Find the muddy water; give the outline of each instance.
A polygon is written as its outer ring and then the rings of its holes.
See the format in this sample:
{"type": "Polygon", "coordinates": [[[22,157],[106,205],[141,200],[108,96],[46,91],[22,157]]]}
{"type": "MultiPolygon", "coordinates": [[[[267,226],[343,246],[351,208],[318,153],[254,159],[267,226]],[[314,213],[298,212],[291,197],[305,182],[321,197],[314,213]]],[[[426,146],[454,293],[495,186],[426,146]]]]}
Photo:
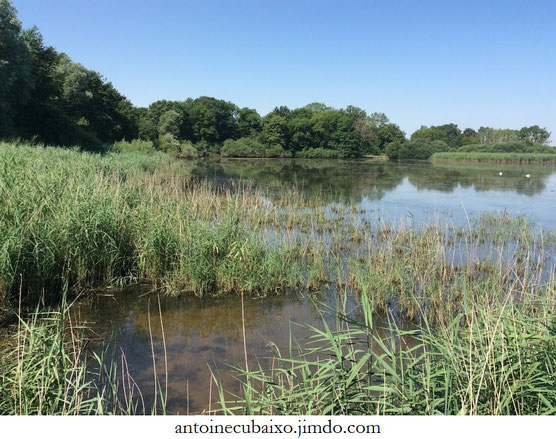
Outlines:
{"type": "MultiPolygon", "coordinates": [[[[324,319],[333,327],[336,318],[332,310],[346,306],[350,316],[357,318],[358,307],[355,299],[349,299],[347,304],[339,303],[338,293],[331,290],[321,291],[314,297],[292,294],[260,299],[245,298],[243,320],[240,297],[236,296],[219,299],[200,299],[196,297],[162,298],[159,305],[158,295],[147,287],[131,287],[123,291],[102,294],[81,302],[79,308],[82,319],[93,327],[92,343],[99,349],[106,344],[120,361],[124,355],[131,375],[141,389],[147,403],[153,399],[155,370],[162,387],[168,390],[167,410],[171,413],[200,413],[217,400],[216,389],[211,383],[211,373],[215,374],[227,390],[238,392],[241,387],[230,369],[245,366],[243,329],[245,325],[245,346],[250,367],[258,364],[267,368],[274,348],[287,355],[292,338],[303,345],[310,334],[307,325],[321,327],[324,319]]],[[[396,223],[404,219],[416,225],[436,216],[461,224],[484,211],[506,211],[512,214],[526,214],[545,228],[556,228],[556,168],[548,166],[468,165],[434,165],[426,163],[372,163],[361,161],[337,161],[222,160],[218,161],[201,161],[193,165],[192,174],[198,179],[209,180],[214,184],[230,187],[238,181],[249,182],[267,189],[271,198],[275,187],[277,195],[284,186],[295,186],[301,196],[317,196],[324,206],[348,204],[359,206],[370,223],[379,219],[396,223]]]]}

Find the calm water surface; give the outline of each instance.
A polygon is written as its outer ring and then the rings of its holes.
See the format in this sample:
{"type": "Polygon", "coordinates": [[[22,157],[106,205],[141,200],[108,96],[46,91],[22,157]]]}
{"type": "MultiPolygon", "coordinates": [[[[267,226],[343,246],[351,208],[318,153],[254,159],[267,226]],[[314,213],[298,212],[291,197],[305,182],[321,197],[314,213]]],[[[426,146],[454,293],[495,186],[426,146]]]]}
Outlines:
{"type": "MultiPolygon", "coordinates": [[[[266,190],[271,201],[285,187],[296,188],[300,196],[316,197],[323,206],[346,204],[359,206],[370,221],[405,222],[416,224],[437,219],[462,224],[484,211],[505,211],[513,215],[526,214],[545,229],[556,228],[556,167],[538,166],[401,163],[354,161],[208,160],[191,164],[193,177],[226,187],[237,187],[238,183],[259,186],[266,190]]],[[[195,297],[169,298],[161,299],[159,315],[158,294],[140,286],[91,298],[81,303],[80,311],[83,319],[93,324],[96,345],[109,344],[119,357],[124,353],[131,373],[147,399],[153,396],[153,365],[151,353],[151,333],[159,381],[165,382],[164,339],[166,343],[169,382],[168,389],[168,412],[173,413],[196,413],[208,408],[209,400],[216,401],[216,389],[211,384],[211,370],[222,380],[227,389],[239,391],[238,383],[230,372],[230,365],[240,366],[244,365],[241,308],[241,301],[235,296],[217,300],[199,299],[195,297]]],[[[326,307],[338,308],[338,295],[333,291],[323,291],[315,298],[302,297],[298,294],[260,299],[245,298],[245,317],[247,349],[250,363],[267,365],[274,348],[286,353],[290,344],[290,333],[301,343],[310,334],[303,325],[322,326],[323,317],[333,326],[335,318],[331,312],[323,311],[326,307]]],[[[353,299],[346,305],[351,315],[357,318],[357,305],[353,299]]]]}

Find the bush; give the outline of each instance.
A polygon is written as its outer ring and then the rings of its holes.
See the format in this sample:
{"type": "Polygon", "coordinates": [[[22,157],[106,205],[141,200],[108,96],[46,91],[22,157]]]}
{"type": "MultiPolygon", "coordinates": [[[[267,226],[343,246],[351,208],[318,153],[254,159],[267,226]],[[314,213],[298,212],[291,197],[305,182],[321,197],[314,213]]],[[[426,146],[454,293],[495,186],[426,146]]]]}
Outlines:
{"type": "Polygon", "coordinates": [[[425,160],[431,157],[435,153],[450,150],[446,142],[439,140],[435,140],[431,142],[427,142],[420,140],[412,140],[400,142],[399,141],[388,144],[385,150],[385,154],[392,160],[397,160],[412,159],[425,160]]]}
{"type": "Polygon", "coordinates": [[[193,159],[198,157],[198,152],[197,150],[190,141],[186,141],[182,142],[179,156],[182,158],[189,159],[193,159]]]}
{"type": "Polygon", "coordinates": [[[220,154],[220,145],[211,143],[205,140],[200,140],[202,141],[197,142],[194,146],[196,149],[199,156],[204,156],[215,155],[220,154]]]}
{"type": "Polygon", "coordinates": [[[179,140],[175,138],[172,134],[168,133],[161,136],[159,140],[159,149],[164,152],[171,153],[176,153],[180,152],[181,146],[179,140]]]}
{"type": "Polygon", "coordinates": [[[292,156],[290,151],[286,151],[282,146],[278,144],[274,144],[274,145],[267,146],[264,151],[264,157],[275,158],[288,158],[292,156]]]}
{"type": "Polygon", "coordinates": [[[303,150],[296,153],[296,158],[308,158],[312,159],[327,158],[343,158],[344,156],[343,152],[336,150],[320,148],[308,148],[303,150]]]}
{"type": "Polygon", "coordinates": [[[152,141],[147,141],[139,139],[135,139],[130,141],[123,140],[114,143],[112,150],[115,152],[133,152],[154,153],[154,146],[152,141]]]}

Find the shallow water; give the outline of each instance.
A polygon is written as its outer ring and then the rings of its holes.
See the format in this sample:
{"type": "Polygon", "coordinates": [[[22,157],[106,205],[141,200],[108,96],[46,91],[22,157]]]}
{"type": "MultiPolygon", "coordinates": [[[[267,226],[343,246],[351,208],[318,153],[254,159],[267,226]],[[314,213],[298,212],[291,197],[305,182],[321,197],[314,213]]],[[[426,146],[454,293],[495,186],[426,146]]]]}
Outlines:
{"type": "Polygon", "coordinates": [[[229,186],[238,182],[250,183],[278,193],[285,187],[296,188],[300,194],[318,198],[324,206],[332,203],[356,205],[366,210],[371,219],[379,219],[396,224],[402,221],[422,222],[437,218],[451,220],[458,224],[466,224],[468,216],[475,216],[485,211],[506,211],[513,215],[524,214],[546,228],[556,228],[556,165],[503,165],[459,163],[439,164],[424,162],[375,162],[364,160],[256,160],[221,159],[200,161],[193,167],[192,174],[198,178],[210,181],[218,185],[229,186]]]}
{"type": "MultiPolygon", "coordinates": [[[[462,224],[485,211],[505,211],[512,215],[525,214],[545,228],[556,228],[556,167],[538,166],[402,163],[355,161],[208,160],[195,163],[192,173],[196,178],[227,187],[238,187],[237,183],[252,183],[265,189],[271,202],[284,187],[296,188],[300,196],[307,196],[330,208],[343,205],[358,206],[361,216],[372,222],[408,223],[414,225],[437,219],[462,224]]],[[[240,387],[229,368],[245,366],[241,301],[237,296],[218,299],[200,299],[196,297],[165,298],[160,301],[156,292],[149,292],[149,287],[132,287],[123,291],[103,294],[80,302],[81,319],[90,323],[94,331],[93,344],[99,347],[107,343],[120,360],[124,354],[132,376],[137,382],[147,401],[152,399],[154,391],[154,368],[162,387],[166,388],[166,361],[168,373],[168,395],[167,408],[169,413],[197,413],[207,409],[217,401],[216,388],[211,382],[211,371],[221,380],[227,390],[238,392],[240,387]],[[155,363],[154,367],[151,350],[154,350],[155,363]]],[[[244,304],[246,348],[250,365],[260,364],[266,368],[274,348],[287,355],[292,338],[302,344],[310,334],[305,325],[322,326],[323,318],[333,327],[336,317],[325,308],[337,309],[346,306],[350,315],[357,318],[357,305],[355,299],[348,299],[348,304],[339,303],[339,296],[335,290],[326,290],[311,298],[295,294],[260,299],[246,298],[244,304]]]]}

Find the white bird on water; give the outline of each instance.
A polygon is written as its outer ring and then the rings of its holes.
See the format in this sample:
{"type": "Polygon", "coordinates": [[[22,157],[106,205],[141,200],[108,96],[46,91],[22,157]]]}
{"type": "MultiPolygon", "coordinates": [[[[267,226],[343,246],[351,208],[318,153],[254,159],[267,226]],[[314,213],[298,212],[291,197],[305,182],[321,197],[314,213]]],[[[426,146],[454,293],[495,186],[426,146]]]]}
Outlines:
{"type": "Polygon", "coordinates": [[[530,178],[530,174],[526,174],[525,176],[526,178],[530,178]]]}
{"type": "Polygon", "coordinates": [[[501,172],[499,172],[499,176],[502,176],[504,174],[501,172]]]}

